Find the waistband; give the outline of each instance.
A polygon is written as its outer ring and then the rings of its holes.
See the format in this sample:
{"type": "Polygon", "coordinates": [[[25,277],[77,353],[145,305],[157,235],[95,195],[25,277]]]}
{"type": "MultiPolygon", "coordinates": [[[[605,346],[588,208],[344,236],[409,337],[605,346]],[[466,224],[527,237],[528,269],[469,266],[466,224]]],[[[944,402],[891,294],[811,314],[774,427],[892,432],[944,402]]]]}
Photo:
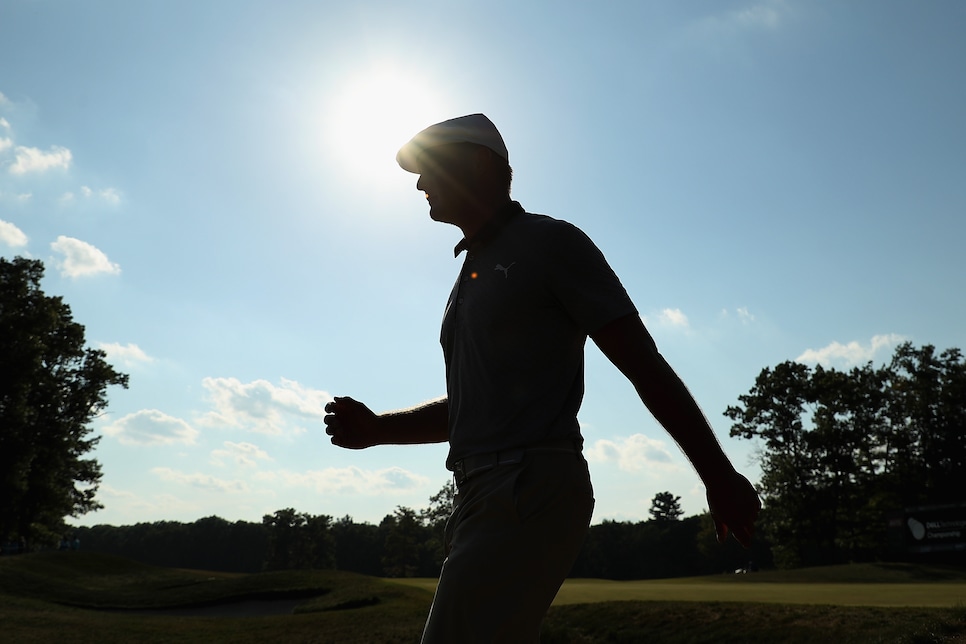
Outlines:
{"type": "Polygon", "coordinates": [[[520,463],[528,453],[552,452],[563,452],[577,454],[581,453],[583,440],[578,436],[547,440],[526,447],[514,448],[469,456],[455,461],[453,465],[454,479],[456,485],[460,486],[473,476],[500,466],[520,463]]]}

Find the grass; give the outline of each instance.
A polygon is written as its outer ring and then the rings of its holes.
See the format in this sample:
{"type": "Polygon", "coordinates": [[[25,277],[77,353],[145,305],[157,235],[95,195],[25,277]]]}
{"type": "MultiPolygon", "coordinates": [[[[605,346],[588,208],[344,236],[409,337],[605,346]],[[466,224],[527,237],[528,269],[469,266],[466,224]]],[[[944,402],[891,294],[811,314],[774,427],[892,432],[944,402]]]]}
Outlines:
{"type": "MultiPolygon", "coordinates": [[[[5,642],[257,642],[283,640],[287,642],[417,642],[436,580],[385,580],[336,571],[291,571],[247,576],[150,567],[124,559],[82,552],[53,552],[0,558],[0,638],[5,642]],[[264,616],[250,614],[240,600],[290,599],[296,614],[264,616]],[[186,617],[171,608],[220,605],[234,608],[230,617],[186,617]]],[[[966,576],[961,570],[910,566],[864,565],[735,576],[625,582],[569,579],[546,619],[542,640],[547,644],[576,644],[636,642],[901,642],[916,644],[966,641],[966,576]]]]}
{"type": "Polygon", "coordinates": [[[910,644],[966,641],[966,572],[956,568],[922,567],[903,564],[866,564],[683,579],[612,582],[597,580],[567,580],[548,617],[543,636],[544,643],[606,642],[610,643],[656,641],[664,643],[735,642],[834,642],[839,643],[906,642],[910,644]]]}
{"type": "MultiPolygon", "coordinates": [[[[746,602],[790,604],[828,604],[842,606],[894,607],[953,607],[966,603],[966,570],[952,567],[924,567],[907,564],[858,564],[783,571],[770,571],[744,575],[731,575],[653,580],[617,581],[594,579],[567,579],[554,601],[555,606],[616,601],[746,602]]],[[[408,579],[395,581],[432,592],[436,583],[436,579],[408,579]]]]}
{"type": "Polygon", "coordinates": [[[712,602],[627,601],[559,606],[552,608],[545,623],[542,642],[548,644],[661,642],[667,644],[774,642],[795,643],[832,642],[839,644],[903,643],[916,644],[966,641],[966,611],[959,609],[856,607],[819,605],[712,602]]]}
{"type": "Polygon", "coordinates": [[[252,575],[232,575],[152,567],[119,558],[87,553],[51,552],[0,559],[0,638],[5,642],[95,642],[99,643],[210,642],[259,642],[272,641],[329,643],[344,642],[417,642],[433,595],[421,589],[408,588],[363,575],[333,571],[290,571],[252,575]],[[266,600],[301,597],[294,615],[214,617],[183,617],[166,610],[191,606],[229,605],[242,600],[266,600]]]}

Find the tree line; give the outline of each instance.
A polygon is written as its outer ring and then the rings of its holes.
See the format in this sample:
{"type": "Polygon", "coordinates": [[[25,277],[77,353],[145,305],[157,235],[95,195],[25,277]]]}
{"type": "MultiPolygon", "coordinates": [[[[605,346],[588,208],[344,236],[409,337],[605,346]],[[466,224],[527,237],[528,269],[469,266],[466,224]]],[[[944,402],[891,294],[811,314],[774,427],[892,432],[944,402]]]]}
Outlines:
{"type": "MultiPolygon", "coordinates": [[[[795,567],[903,557],[903,538],[929,542],[931,532],[944,535],[950,552],[962,559],[966,550],[966,365],[962,351],[903,343],[886,364],[877,367],[870,363],[844,371],[789,361],[762,370],[749,392],[726,410],[731,436],[756,442],[762,475],[757,485],[764,504],[752,553],[733,552],[734,545],[716,545],[707,515],[681,518],[674,495],[665,491],[654,498],[651,520],[640,522],[605,522],[591,529],[574,574],[615,578],[666,576],[727,570],[750,558],[759,564],[795,567]],[[962,514],[935,521],[894,516],[904,509],[945,505],[962,514]]],[[[95,495],[102,476],[101,464],[89,455],[99,438],[92,435],[91,421],[106,408],[108,386],[128,386],[128,377],[107,364],[105,352],[85,347],[84,331],[61,298],[48,296],[39,288],[45,267],[36,259],[0,260],[0,546],[15,545],[17,550],[55,546],[65,536],[68,521],[100,507],[95,495]]],[[[404,576],[436,574],[443,556],[443,531],[451,494],[445,487],[422,512],[400,506],[377,525],[284,509],[264,517],[261,523],[233,522],[210,516],[189,524],[168,522],[75,529],[86,545],[160,564],[247,571],[293,567],[334,567],[379,575],[404,576]]]]}
{"type": "MultiPolygon", "coordinates": [[[[156,565],[230,572],[252,572],[286,569],[337,569],[384,577],[432,577],[438,575],[444,558],[443,533],[453,498],[453,485],[449,483],[430,499],[429,507],[420,511],[401,506],[377,524],[354,521],[349,515],[336,520],[327,515],[313,515],[286,508],[264,516],[261,522],[230,521],[214,516],[187,523],[165,521],[124,526],[101,525],[75,528],[71,533],[85,550],[114,554],[156,565]]],[[[638,579],[732,572],[737,568],[747,568],[757,555],[767,561],[767,550],[760,546],[749,553],[736,544],[716,544],[713,526],[707,514],[681,518],[680,498],[664,491],[654,497],[648,521],[632,522],[608,521],[592,526],[571,576],[617,579],[638,579]]]]}

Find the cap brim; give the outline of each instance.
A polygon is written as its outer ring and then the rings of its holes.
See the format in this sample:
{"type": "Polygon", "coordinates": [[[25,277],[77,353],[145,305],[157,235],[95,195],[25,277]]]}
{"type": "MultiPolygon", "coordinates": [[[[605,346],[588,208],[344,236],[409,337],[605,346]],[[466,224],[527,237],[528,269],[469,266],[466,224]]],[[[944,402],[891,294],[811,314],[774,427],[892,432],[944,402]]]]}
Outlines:
{"type": "Polygon", "coordinates": [[[419,162],[419,157],[424,150],[420,147],[415,146],[412,140],[397,151],[396,160],[400,167],[404,170],[411,173],[422,174],[419,162]]]}

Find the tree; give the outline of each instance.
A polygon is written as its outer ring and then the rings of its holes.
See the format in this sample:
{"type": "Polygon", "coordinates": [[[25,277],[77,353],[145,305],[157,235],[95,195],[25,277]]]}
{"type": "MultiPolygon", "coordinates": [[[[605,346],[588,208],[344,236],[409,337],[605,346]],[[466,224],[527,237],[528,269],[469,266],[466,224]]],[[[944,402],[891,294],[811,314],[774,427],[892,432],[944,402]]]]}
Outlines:
{"type": "Polygon", "coordinates": [[[665,523],[677,521],[684,513],[680,505],[680,496],[674,496],[671,492],[665,491],[656,494],[653,499],[649,513],[653,521],[660,523],[665,523]]]}
{"type": "Polygon", "coordinates": [[[420,519],[429,532],[429,537],[425,545],[429,568],[433,569],[433,574],[437,574],[446,556],[445,548],[445,531],[447,523],[453,511],[456,493],[455,484],[451,478],[439,491],[430,498],[428,507],[420,511],[420,519]]]}
{"type": "Polygon", "coordinates": [[[875,369],[871,363],[844,372],[790,362],[762,370],[749,394],[739,396],[740,405],[729,407],[724,413],[734,421],[730,435],[760,441],[759,461],[762,469],[760,488],[765,504],[759,522],[764,536],[772,542],[775,563],[781,567],[828,564],[873,559],[886,550],[886,513],[914,505],[962,502],[966,485],[966,362],[958,349],[947,350],[937,356],[932,345],[916,349],[906,342],[898,347],[890,363],[875,369]]]}
{"type": "Polygon", "coordinates": [[[449,479],[437,493],[430,497],[428,507],[420,511],[420,518],[424,524],[436,531],[442,532],[453,510],[456,493],[455,485],[453,481],[449,479]]]}
{"type": "Polygon", "coordinates": [[[382,562],[382,554],[385,535],[381,533],[379,527],[370,523],[355,523],[350,515],[346,515],[332,524],[331,530],[335,543],[336,560],[338,569],[356,572],[373,576],[380,576],[384,573],[382,562]]]}
{"type": "Polygon", "coordinates": [[[383,520],[382,524],[388,530],[384,543],[383,560],[384,571],[387,577],[410,577],[417,576],[429,532],[423,525],[415,511],[408,507],[398,506],[393,515],[387,515],[383,520]]]}
{"type": "Polygon", "coordinates": [[[105,352],[85,347],[84,327],[73,321],[71,310],[59,297],[46,296],[39,286],[45,270],[41,261],[18,258],[9,261],[0,257],[0,495],[5,509],[0,516],[0,539],[24,538],[29,542],[53,543],[63,534],[65,516],[76,517],[103,506],[94,498],[102,476],[100,462],[86,456],[95,446],[100,438],[91,436],[91,422],[107,404],[106,391],[109,384],[127,387],[128,377],[114,370],[105,360],[105,352]]]}
{"type": "Polygon", "coordinates": [[[265,564],[266,570],[301,569],[331,569],[335,567],[335,540],[330,530],[332,521],[331,517],[327,515],[312,516],[306,513],[300,513],[291,508],[276,511],[273,515],[264,515],[262,523],[268,531],[268,553],[265,564]]]}
{"type": "Polygon", "coordinates": [[[889,480],[889,491],[905,505],[957,502],[964,501],[966,486],[966,361],[959,349],[948,349],[937,355],[933,346],[927,345],[917,349],[908,342],[898,347],[888,368],[888,384],[890,391],[886,415],[889,422],[889,457],[885,464],[889,480]]]}

